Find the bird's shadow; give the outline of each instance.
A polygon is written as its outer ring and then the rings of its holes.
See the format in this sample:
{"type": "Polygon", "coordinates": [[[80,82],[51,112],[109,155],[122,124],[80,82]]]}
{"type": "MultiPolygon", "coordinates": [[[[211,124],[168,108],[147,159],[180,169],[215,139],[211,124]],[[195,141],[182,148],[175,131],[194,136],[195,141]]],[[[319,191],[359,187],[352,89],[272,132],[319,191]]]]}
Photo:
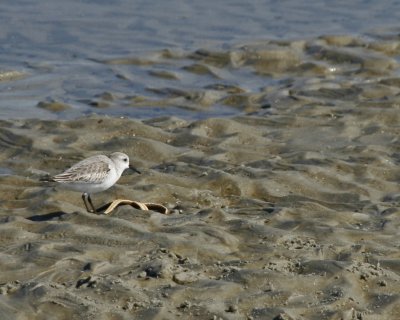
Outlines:
{"type": "Polygon", "coordinates": [[[27,219],[36,222],[49,221],[54,219],[55,218],[59,218],[68,213],[61,211],[55,211],[57,212],[46,213],[48,214],[35,215],[25,218],[27,219]]]}
{"type": "MultiPolygon", "coordinates": [[[[58,219],[62,217],[66,214],[68,214],[67,212],[61,211],[57,211],[53,212],[50,212],[50,213],[34,215],[26,218],[27,219],[31,221],[38,222],[49,221],[54,219],[58,219]]],[[[97,208],[94,214],[102,214],[108,208],[111,203],[107,203],[107,204],[100,206],[102,207],[97,208]]]]}
{"type": "MultiPolygon", "coordinates": [[[[97,208],[95,212],[91,213],[98,214],[108,214],[112,212],[116,208],[121,206],[128,205],[136,209],[148,211],[149,210],[157,212],[164,214],[169,214],[169,210],[164,206],[159,204],[153,203],[144,203],[128,200],[118,199],[111,202],[105,204],[97,208]],[[108,209],[112,209],[108,212],[107,211],[108,209]]],[[[68,212],[58,211],[48,213],[27,217],[26,219],[37,222],[48,221],[52,220],[56,218],[60,218],[68,212]]]]}
{"type": "MultiPolygon", "coordinates": [[[[49,221],[54,219],[63,217],[68,212],[60,211],[56,211],[54,212],[50,212],[50,213],[34,215],[26,218],[27,219],[31,221],[38,222],[49,221]]],[[[110,206],[111,202],[106,204],[105,204],[97,208],[95,212],[92,213],[96,214],[101,214],[110,206]]]]}

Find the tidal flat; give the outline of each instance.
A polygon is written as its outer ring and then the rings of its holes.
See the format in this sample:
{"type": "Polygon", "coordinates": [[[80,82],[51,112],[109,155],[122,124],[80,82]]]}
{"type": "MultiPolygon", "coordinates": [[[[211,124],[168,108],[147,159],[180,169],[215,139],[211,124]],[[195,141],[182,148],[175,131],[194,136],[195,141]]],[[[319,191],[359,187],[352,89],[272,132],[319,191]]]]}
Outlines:
{"type": "MultiPolygon", "coordinates": [[[[396,59],[400,51],[397,36],[386,34],[368,40],[350,36],[324,36],[309,40],[259,42],[217,51],[201,49],[188,53],[163,51],[150,58],[125,57],[98,61],[128,80],[133,66],[151,66],[151,76],[175,85],[148,88],[140,95],[109,91],[85,101],[91,115],[75,117],[76,106],[46,100],[32,108],[40,112],[53,115],[53,119],[16,119],[0,121],[0,311],[3,319],[47,319],[48,314],[58,319],[384,319],[396,319],[400,312],[399,171],[400,155],[400,88],[399,65],[396,59]],[[163,204],[171,211],[169,215],[122,206],[109,216],[86,213],[79,193],[60,189],[55,185],[38,181],[43,175],[58,173],[87,156],[124,151],[142,174],[124,174],[115,187],[91,197],[97,206],[119,198],[163,204]],[[198,119],[167,114],[139,119],[128,115],[133,110],[167,110],[170,106],[191,114],[204,114],[198,119]],[[200,80],[196,90],[176,85],[188,78],[200,80]],[[254,80],[244,85],[232,81],[235,75],[254,80]],[[72,119],[58,119],[69,113],[72,119]],[[159,65],[168,67],[157,71],[159,65]]],[[[31,75],[18,75],[17,79],[11,76],[1,81],[27,81],[31,75]]]]}

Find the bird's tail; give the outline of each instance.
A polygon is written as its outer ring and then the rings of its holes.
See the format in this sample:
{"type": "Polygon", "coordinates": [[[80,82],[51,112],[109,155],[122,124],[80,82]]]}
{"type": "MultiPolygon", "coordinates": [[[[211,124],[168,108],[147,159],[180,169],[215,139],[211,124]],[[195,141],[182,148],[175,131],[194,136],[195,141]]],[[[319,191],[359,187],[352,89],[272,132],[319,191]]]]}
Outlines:
{"type": "Polygon", "coordinates": [[[40,176],[39,181],[44,182],[55,182],[54,178],[52,176],[48,175],[42,177],[41,178],[40,176]]]}

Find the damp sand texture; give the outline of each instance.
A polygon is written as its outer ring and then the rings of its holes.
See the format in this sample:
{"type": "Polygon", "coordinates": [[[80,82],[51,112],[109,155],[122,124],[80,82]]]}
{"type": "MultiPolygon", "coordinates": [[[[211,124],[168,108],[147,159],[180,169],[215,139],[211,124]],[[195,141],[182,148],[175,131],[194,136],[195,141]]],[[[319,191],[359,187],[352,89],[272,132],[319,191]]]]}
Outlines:
{"type": "Polygon", "coordinates": [[[218,118],[196,121],[167,117],[143,121],[95,116],[68,121],[49,121],[35,120],[1,121],[0,191],[0,311],[3,319],[46,319],[49,314],[58,319],[387,319],[396,319],[400,312],[399,283],[400,278],[399,231],[399,113],[397,107],[364,105],[361,110],[342,106],[305,106],[299,103],[297,107],[262,116],[244,115],[228,119],[218,118]],[[142,175],[124,174],[117,184],[107,191],[96,195],[95,202],[101,204],[120,198],[160,203],[170,208],[170,215],[138,210],[128,206],[120,207],[110,216],[86,213],[78,193],[46,186],[38,179],[42,174],[59,172],[86,157],[97,154],[99,150],[113,152],[121,149],[129,155],[132,163],[142,171],[142,175]]]}

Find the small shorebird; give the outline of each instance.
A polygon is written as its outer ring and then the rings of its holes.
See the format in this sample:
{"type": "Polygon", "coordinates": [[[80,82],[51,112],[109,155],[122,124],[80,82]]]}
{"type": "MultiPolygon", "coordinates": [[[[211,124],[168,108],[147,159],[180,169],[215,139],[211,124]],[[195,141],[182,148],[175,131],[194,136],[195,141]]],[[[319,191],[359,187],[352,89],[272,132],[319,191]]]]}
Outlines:
{"type": "Polygon", "coordinates": [[[104,155],[98,155],[87,158],[77,163],[65,171],[48,179],[48,181],[54,181],[59,183],[64,187],[76,191],[82,192],[82,198],[87,211],[92,213],[96,212],[91,199],[90,194],[107,190],[117,182],[124,170],[129,168],[140,174],[138,170],[129,164],[129,158],[126,154],[119,152],[115,152],[108,157],[104,155]]]}

